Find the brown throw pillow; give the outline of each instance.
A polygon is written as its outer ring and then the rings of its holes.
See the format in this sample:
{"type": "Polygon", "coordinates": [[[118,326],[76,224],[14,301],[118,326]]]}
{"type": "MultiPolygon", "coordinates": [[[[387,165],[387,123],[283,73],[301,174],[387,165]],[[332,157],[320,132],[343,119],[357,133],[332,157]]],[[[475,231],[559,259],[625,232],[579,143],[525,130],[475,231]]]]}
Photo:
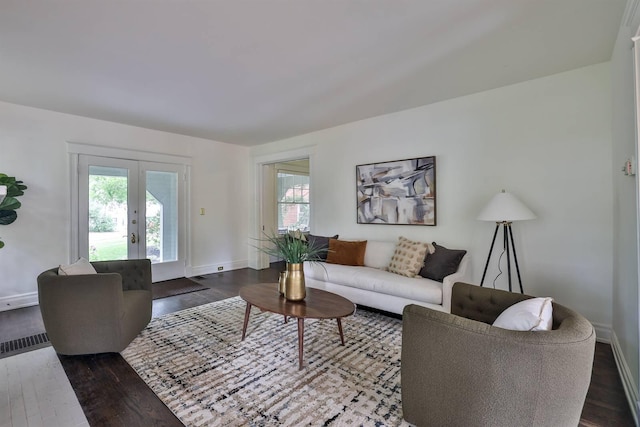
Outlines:
{"type": "Polygon", "coordinates": [[[327,263],[356,266],[364,266],[364,258],[367,241],[345,241],[331,238],[329,241],[329,251],[327,255],[327,263]]]}

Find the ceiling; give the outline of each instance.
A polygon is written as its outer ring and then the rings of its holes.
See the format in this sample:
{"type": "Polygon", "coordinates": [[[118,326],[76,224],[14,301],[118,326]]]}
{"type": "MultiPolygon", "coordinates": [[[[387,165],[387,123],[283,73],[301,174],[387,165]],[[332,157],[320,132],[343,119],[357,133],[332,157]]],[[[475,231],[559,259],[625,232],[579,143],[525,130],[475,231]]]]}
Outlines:
{"type": "Polygon", "coordinates": [[[627,0],[113,0],[2,0],[0,7],[0,100],[8,102],[242,145],[251,146],[548,75],[609,60],[627,0]]]}

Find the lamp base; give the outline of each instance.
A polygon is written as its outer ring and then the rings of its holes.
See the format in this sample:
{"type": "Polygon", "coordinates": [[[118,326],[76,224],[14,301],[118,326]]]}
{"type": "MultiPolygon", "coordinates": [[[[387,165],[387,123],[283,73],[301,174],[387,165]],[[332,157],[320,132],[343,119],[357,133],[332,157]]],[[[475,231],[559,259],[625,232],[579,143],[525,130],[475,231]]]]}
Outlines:
{"type": "Polygon", "coordinates": [[[515,265],[521,294],[523,292],[523,287],[516,253],[514,240],[511,226],[512,222],[504,221],[502,222],[496,222],[496,226],[483,274],[480,286],[482,287],[485,279],[498,232],[500,225],[503,225],[503,248],[507,255],[508,279],[509,291],[512,292],[511,263],[510,251],[513,251],[513,257],[515,265]]]}

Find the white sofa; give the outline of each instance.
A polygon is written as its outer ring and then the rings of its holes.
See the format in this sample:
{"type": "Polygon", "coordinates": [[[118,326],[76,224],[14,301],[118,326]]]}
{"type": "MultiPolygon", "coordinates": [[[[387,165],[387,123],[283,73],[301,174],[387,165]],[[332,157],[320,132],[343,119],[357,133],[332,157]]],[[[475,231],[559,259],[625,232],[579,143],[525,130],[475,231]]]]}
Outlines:
{"type": "Polygon", "coordinates": [[[388,266],[396,246],[395,242],[372,241],[368,240],[366,248],[364,262],[365,266],[351,266],[319,262],[305,262],[304,269],[306,286],[332,292],[340,295],[359,305],[370,307],[394,313],[401,314],[405,306],[409,304],[415,304],[446,312],[451,312],[451,294],[453,283],[460,281],[468,281],[467,275],[469,260],[469,253],[464,255],[456,272],[444,278],[443,283],[418,276],[410,278],[383,270],[388,266]]]}

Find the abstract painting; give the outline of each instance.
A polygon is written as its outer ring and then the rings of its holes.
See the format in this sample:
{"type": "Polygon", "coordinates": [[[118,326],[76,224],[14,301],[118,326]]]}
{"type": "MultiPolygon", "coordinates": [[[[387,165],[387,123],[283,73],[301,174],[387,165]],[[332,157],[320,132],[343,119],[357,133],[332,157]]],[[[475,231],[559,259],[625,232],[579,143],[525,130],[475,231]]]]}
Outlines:
{"type": "Polygon", "coordinates": [[[356,166],[357,190],[357,222],[361,224],[427,225],[436,225],[436,167],[435,156],[360,165],[356,166]]]}

